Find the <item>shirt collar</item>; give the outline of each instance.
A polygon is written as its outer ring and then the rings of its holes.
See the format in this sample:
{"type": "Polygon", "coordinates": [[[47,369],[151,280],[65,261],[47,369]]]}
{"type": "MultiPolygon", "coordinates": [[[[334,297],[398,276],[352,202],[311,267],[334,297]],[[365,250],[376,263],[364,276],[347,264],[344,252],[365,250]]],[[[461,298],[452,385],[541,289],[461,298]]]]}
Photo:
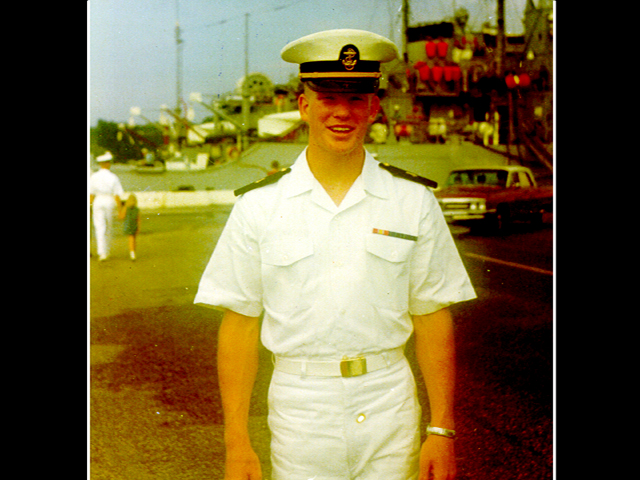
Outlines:
{"type": "Polygon", "coordinates": [[[365,190],[370,194],[384,199],[389,198],[388,189],[384,174],[384,170],[379,167],[379,163],[369,152],[365,150],[366,154],[362,174],[365,190]]]}
{"type": "Polygon", "coordinates": [[[305,147],[292,166],[290,174],[285,177],[288,180],[284,192],[286,197],[292,197],[313,189],[315,179],[309,168],[306,158],[307,147],[305,147]]]}
{"type": "MultiPolygon", "coordinates": [[[[313,189],[317,182],[308,165],[306,157],[307,148],[305,147],[291,167],[291,171],[285,190],[286,197],[292,197],[313,189]]],[[[383,170],[378,167],[379,163],[365,148],[365,159],[361,175],[364,186],[364,190],[370,194],[382,198],[388,198],[388,189],[386,184],[383,170]]]]}

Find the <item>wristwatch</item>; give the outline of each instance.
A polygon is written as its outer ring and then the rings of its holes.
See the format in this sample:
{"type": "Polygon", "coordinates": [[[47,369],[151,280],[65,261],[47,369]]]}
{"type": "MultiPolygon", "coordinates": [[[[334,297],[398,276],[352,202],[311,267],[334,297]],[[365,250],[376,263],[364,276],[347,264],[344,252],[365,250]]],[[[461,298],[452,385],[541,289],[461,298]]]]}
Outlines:
{"type": "Polygon", "coordinates": [[[426,430],[427,435],[432,435],[430,434],[444,436],[448,438],[455,439],[457,433],[453,430],[446,429],[437,427],[433,427],[428,424],[426,430]]]}

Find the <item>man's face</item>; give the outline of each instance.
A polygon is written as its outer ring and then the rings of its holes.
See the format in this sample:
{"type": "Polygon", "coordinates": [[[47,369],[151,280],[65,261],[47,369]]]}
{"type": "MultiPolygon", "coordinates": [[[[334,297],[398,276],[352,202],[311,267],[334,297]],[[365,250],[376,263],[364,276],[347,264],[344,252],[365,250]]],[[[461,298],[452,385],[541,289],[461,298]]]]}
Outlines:
{"type": "Polygon", "coordinates": [[[305,92],[299,97],[299,107],[301,118],[309,124],[309,143],[334,154],[346,155],[362,148],[368,127],[375,119],[380,103],[379,98],[374,94],[344,93],[334,93],[318,92],[305,88],[305,92]]]}

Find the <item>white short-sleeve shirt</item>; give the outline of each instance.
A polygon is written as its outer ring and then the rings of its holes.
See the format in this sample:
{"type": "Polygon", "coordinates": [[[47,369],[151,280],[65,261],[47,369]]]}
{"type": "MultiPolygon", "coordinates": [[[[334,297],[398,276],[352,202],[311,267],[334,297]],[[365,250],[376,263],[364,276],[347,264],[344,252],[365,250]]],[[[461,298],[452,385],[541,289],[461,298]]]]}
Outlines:
{"type": "Polygon", "coordinates": [[[225,308],[249,316],[259,316],[264,312],[261,339],[265,347],[278,355],[311,359],[339,360],[343,357],[374,353],[404,345],[413,331],[411,316],[431,313],[457,302],[473,299],[476,295],[433,193],[423,185],[390,175],[367,151],[362,173],[337,207],[307,167],[306,150],[301,153],[289,173],[273,184],[249,191],[238,199],[201,280],[194,303],[225,308]]]}
{"type": "Polygon", "coordinates": [[[119,179],[114,173],[107,169],[102,168],[90,176],[90,194],[95,195],[94,206],[104,205],[108,206],[115,205],[114,195],[122,196],[124,193],[123,188],[119,179]]]}

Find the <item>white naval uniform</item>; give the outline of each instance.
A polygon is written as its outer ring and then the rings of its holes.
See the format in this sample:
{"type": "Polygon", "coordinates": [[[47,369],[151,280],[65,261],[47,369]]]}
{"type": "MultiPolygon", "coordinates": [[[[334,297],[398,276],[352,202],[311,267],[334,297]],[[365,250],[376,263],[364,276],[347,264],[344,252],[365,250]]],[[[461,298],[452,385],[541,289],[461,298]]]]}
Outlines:
{"type": "Polygon", "coordinates": [[[91,175],[89,193],[95,196],[92,207],[93,213],[93,220],[95,231],[97,252],[100,257],[105,257],[109,255],[110,245],[111,233],[116,207],[114,195],[123,196],[124,192],[123,188],[117,176],[108,169],[102,168],[91,175]]]}
{"type": "MultiPolygon", "coordinates": [[[[457,302],[473,299],[475,294],[435,197],[424,185],[392,176],[367,151],[362,172],[338,207],[308,169],[305,149],[287,174],[274,184],[251,190],[238,199],[200,282],[194,303],[225,308],[250,317],[264,314],[260,337],[264,346],[276,355],[294,359],[331,360],[377,353],[404,346],[413,330],[411,315],[429,314],[457,302]]],[[[272,430],[272,461],[275,480],[377,478],[405,480],[417,476],[420,408],[415,397],[415,382],[405,359],[385,369],[352,378],[299,376],[275,371],[269,394],[269,423],[272,430]],[[367,459],[377,454],[390,470],[381,470],[367,459]],[[391,452],[402,455],[395,465],[387,455],[391,452]],[[389,437],[408,444],[403,447],[389,442],[389,437]],[[379,389],[398,393],[381,397],[379,389]],[[395,387],[389,387],[390,375],[395,378],[395,387]],[[298,464],[311,461],[311,470],[298,464]],[[365,430],[358,436],[349,429],[365,430]],[[404,433],[393,430],[399,425],[404,429],[404,433]],[[304,417],[312,424],[301,424],[304,417]]]]}

